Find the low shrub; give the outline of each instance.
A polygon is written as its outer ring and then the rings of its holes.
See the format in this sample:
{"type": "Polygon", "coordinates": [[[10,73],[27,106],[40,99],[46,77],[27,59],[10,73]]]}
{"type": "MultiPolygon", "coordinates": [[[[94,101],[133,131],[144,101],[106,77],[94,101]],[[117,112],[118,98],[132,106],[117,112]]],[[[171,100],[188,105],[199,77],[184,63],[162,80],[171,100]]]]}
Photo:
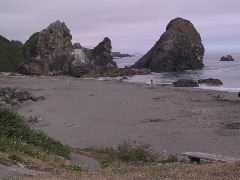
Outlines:
{"type": "Polygon", "coordinates": [[[157,153],[156,153],[151,149],[150,145],[146,145],[141,143],[132,142],[134,143],[132,143],[128,141],[124,141],[123,143],[119,145],[116,149],[110,148],[100,149],[92,148],[88,148],[81,151],[84,152],[88,152],[94,156],[99,160],[100,160],[102,165],[105,167],[110,166],[108,165],[112,163],[118,161],[128,163],[136,162],[151,163],[173,163],[178,161],[178,159],[173,155],[165,155],[157,153]]]}
{"type": "Polygon", "coordinates": [[[68,169],[72,171],[84,171],[85,169],[86,168],[82,165],[74,163],[73,164],[72,162],[68,164],[68,169]]]}
{"type": "Polygon", "coordinates": [[[137,161],[148,162],[152,162],[156,160],[157,156],[150,150],[150,146],[148,145],[137,144],[135,143],[131,144],[125,141],[123,144],[119,145],[116,152],[117,158],[123,161],[128,162],[137,161]]]}

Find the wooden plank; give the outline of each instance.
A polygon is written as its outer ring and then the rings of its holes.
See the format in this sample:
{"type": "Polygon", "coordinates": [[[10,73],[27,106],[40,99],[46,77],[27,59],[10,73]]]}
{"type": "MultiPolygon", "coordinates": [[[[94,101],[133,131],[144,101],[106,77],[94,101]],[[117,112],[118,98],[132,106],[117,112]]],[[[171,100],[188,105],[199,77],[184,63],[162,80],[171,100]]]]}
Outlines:
{"type": "Polygon", "coordinates": [[[236,162],[240,161],[240,159],[238,158],[224,156],[212,154],[207,153],[195,152],[184,152],[186,153],[182,153],[181,155],[189,157],[190,159],[193,158],[199,159],[203,159],[211,161],[226,162],[236,162]]]}

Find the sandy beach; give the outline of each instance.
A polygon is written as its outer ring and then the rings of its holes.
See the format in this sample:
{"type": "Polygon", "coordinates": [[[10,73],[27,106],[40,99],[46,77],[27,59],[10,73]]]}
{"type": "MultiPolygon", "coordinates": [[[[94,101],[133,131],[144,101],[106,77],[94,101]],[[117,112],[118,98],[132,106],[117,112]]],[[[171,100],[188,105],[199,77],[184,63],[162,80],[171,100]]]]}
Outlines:
{"type": "Polygon", "coordinates": [[[240,157],[240,153],[239,149],[240,145],[240,131],[239,118],[240,100],[235,93],[221,92],[189,88],[181,88],[165,87],[141,84],[133,84],[117,81],[102,81],[77,79],[69,77],[40,77],[24,78],[21,77],[17,78],[1,78],[0,83],[0,87],[15,87],[26,88],[35,95],[45,96],[46,100],[37,102],[29,102],[22,104],[18,111],[22,115],[28,119],[31,116],[37,117],[39,121],[36,123],[30,123],[31,126],[42,130],[51,136],[70,146],[83,148],[88,147],[115,147],[125,140],[138,141],[146,144],[150,144],[155,150],[160,152],[165,151],[172,153],[180,153],[188,151],[194,151],[218,154],[236,157],[240,157]],[[217,100],[218,94],[223,100],[217,100]],[[236,123],[232,127],[230,123],[236,123]]]}

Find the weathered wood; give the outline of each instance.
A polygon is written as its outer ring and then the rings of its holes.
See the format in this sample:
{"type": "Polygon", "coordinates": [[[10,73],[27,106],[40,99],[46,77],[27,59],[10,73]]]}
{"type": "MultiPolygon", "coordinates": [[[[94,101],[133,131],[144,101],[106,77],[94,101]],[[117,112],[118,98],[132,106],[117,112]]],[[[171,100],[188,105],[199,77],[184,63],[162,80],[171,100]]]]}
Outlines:
{"type": "Polygon", "coordinates": [[[181,155],[189,157],[189,159],[193,162],[201,163],[200,162],[201,159],[210,161],[223,162],[236,162],[240,161],[240,158],[236,158],[224,156],[212,154],[207,153],[195,152],[184,152],[186,153],[182,153],[181,155]]]}

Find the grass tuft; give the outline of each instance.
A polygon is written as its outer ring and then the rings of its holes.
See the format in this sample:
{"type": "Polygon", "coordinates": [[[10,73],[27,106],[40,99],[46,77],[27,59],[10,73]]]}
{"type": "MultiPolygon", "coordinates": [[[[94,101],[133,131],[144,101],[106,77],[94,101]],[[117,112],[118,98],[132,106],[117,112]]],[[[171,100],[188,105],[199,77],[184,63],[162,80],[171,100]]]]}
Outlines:
{"type": "Polygon", "coordinates": [[[123,144],[119,145],[116,152],[115,152],[118,159],[122,160],[120,161],[129,162],[136,161],[147,162],[151,162],[155,161],[156,157],[156,155],[150,151],[150,146],[146,145],[136,144],[131,144],[125,141],[123,144]]]}
{"type": "Polygon", "coordinates": [[[13,161],[21,163],[24,162],[22,158],[18,155],[16,154],[11,154],[13,155],[9,155],[8,158],[13,161]]]}

